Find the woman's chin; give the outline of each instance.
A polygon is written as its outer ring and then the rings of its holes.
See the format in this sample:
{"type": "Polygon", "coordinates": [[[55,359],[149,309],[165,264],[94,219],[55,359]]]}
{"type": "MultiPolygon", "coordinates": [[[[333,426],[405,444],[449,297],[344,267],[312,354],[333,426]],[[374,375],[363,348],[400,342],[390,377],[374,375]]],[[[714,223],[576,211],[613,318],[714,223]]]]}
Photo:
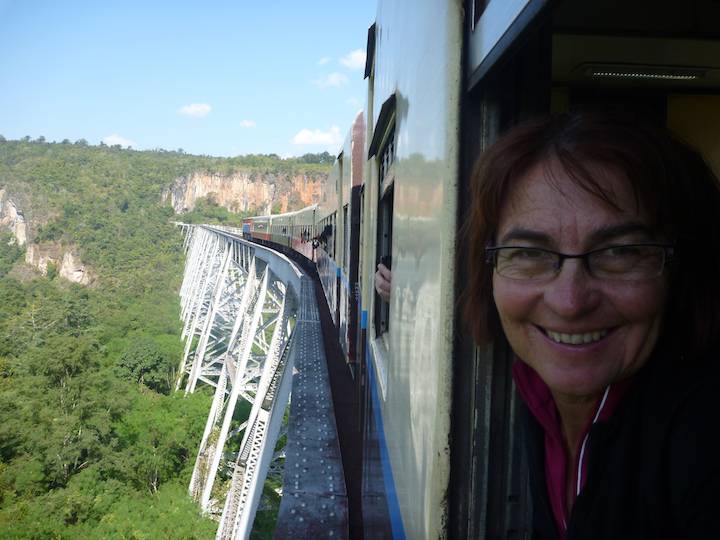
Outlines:
{"type": "Polygon", "coordinates": [[[614,378],[611,373],[596,365],[586,365],[582,366],[576,365],[570,367],[560,365],[550,366],[546,365],[536,366],[531,365],[548,387],[555,398],[563,398],[567,400],[584,400],[595,399],[603,393],[608,385],[612,384],[614,378]]]}

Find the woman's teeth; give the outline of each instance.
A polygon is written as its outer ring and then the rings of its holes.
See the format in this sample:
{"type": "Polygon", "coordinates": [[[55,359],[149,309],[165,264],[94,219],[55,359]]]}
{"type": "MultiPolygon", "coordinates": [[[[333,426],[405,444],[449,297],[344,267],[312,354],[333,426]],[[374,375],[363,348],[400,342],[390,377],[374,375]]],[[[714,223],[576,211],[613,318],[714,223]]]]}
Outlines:
{"type": "Polygon", "coordinates": [[[609,332],[606,330],[576,334],[559,333],[548,330],[545,332],[552,340],[558,343],[575,345],[595,342],[600,340],[609,332]]]}

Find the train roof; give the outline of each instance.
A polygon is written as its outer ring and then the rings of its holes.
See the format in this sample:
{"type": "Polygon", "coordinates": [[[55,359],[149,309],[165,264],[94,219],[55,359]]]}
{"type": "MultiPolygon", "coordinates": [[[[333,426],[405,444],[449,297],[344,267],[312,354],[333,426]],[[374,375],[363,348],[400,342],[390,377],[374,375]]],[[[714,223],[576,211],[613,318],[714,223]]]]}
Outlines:
{"type": "Polygon", "coordinates": [[[303,213],[309,211],[313,211],[317,209],[318,204],[314,204],[295,211],[278,214],[274,214],[258,216],[254,216],[247,218],[252,220],[261,219],[269,219],[284,218],[289,217],[303,213]]]}

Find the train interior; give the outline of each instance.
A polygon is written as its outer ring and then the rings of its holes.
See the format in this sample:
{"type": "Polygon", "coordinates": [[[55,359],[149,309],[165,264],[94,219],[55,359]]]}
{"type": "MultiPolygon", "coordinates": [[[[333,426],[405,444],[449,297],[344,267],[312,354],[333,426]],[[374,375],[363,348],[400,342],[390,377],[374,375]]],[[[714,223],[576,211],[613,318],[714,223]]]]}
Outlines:
{"type": "MultiPolygon", "coordinates": [[[[530,116],[587,107],[611,108],[629,115],[643,116],[667,127],[703,152],[707,162],[720,176],[720,3],[716,0],[664,1],[570,0],[563,2],[529,2],[488,56],[474,62],[467,53],[463,135],[462,177],[467,191],[470,171],[478,155],[506,128],[530,116]]],[[[452,470],[464,472],[451,478],[452,497],[455,502],[451,511],[452,535],[459,537],[522,537],[529,529],[530,517],[524,460],[518,448],[514,417],[515,405],[507,361],[508,349],[505,343],[496,343],[492,351],[476,349],[468,336],[460,335],[457,347],[453,438],[457,442],[452,470]],[[471,427],[477,418],[483,419],[478,427],[471,427]]],[[[469,4],[474,13],[466,28],[468,47],[473,47],[474,31],[495,2],[477,0],[469,4]]],[[[460,207],[461,222],[468,208],[460,207]]]]}

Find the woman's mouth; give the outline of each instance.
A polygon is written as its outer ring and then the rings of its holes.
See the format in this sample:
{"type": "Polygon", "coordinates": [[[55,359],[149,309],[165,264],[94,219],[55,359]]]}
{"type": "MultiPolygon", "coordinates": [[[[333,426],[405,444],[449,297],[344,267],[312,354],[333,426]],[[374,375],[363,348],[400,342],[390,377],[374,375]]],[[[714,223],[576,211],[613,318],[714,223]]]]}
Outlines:
{"type": "Polygon", "coordinates": [[[557,343],[571,345],[580,345],[593,343],[601,340],[608,334],[609,330],[605,329],[580,333],[567,333],[557,332],[541,328],[544,333],[552,340],[557,343]]]}

